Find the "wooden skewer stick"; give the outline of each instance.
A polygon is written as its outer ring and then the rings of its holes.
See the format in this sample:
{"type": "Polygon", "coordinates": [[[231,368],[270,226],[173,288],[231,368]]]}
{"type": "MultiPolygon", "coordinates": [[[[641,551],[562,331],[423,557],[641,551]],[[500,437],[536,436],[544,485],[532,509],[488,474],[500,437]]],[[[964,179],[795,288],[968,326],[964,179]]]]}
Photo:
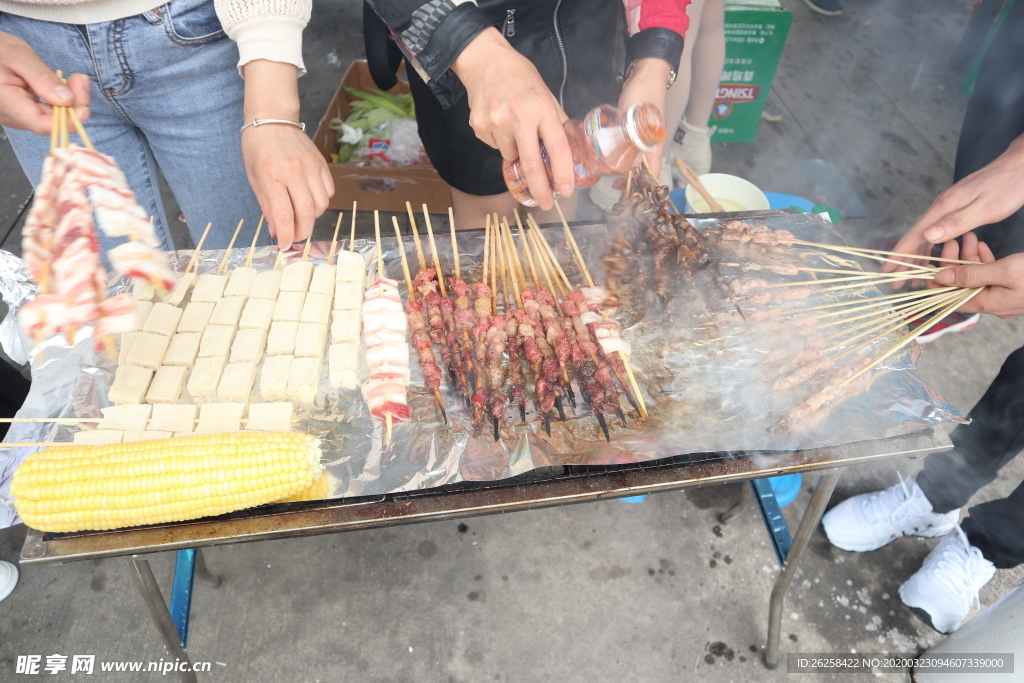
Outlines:
{"type": "Polygon", "coordinates": [[[901,273],[865,273],[858,275],[835,278],[827,278],[798,281],[792,281],[777,283],[770,283],[766,285],[766,289],[771,289],[798,286],[828,286],[836,283],[873,280],[908,279],[934,279],[934,275],[926,274],[920,271],[905,271],[901,273]]]}
{"type": "Polygon", "coordinates": [[[535,289],[539,290],[541,286],[537,273],[534,262],[528,236],[524,229],[517,209],[514,209],[515,216],[519,233],[519,239],[527,259],[530,270],[531,276],[535,289]]]}
{"type": "Polygon", "coordinates": [[[456,227],[454,219],[452,207],[449,207],[448,211],[451,236],[451,246],[454,258],[454,274],[457,279],[461,279],[460,260],[460,254],[457,246],[456,233],[456,227]]]}
{"type": "MultiPolygon", "coordinates": [[[[808,272],[851,275],[856,274],[868,274],[871,272],[861,269],[856,269],[852,268],[846,269],[836,269],[818,268],[797,266],[796,269],[801,272],[808,272]]],[[[914,266],[909,266],[910,268],[925,273],[933,274],[937,270],[933,269],[927,269],[914,266]]],[[[743,267],[742,263],[729,263],[723,262],[718,265],[730,267],[743,267]]],[[[766,266],[763,270],[777,274],[771,268],[766,266]]],[[[761,271],[745,271],[751,273],[756,273],[761,271]]],[[[878,275],[884,275],[879,272],[878,275]]]]}
{"type": "Polygon", "coordinates": [[[190,259],[184,272],[186,273],[197,267],[199,257],[200,257],[202,247],[209,232],[212,226],[212,223],[208,223],[202,235],[200,240],[196,246],[192,256],[190,259]]]}
{"type": "Polygon", "coordinates": [[[74,107],[69,107],[67,110],[75,126],[76,130],[80,136],[84,145],[87,149],[94,150],[95,149],[74,107]]]}
{"type": "Polygon", "coordinates": [[[279,249],[275,262],[274,266],[272,270],[277,270],[279,266],[283,263],[284,259],[284,251],[279,249]]]}
{"type": "Polygon", "coordinates": [[[226,249],[223,257],[215,274],[222,274],[230,257],[233,246],[244,222],[244,219],[241,219],[238,224],[234,233],[226,249]]]}
{"type": "Polygon", "coordinates": [[[351,222],[351,229],[349,245],[349,251],[354,252],[355,242],[356,221],[357,207],[357,201],[353,200],[353,204],[351,222]]]}
{"type": "Polygon", "coordinates": [[[251,265],[256,245],[262,226],[264,223],[265,217],[261,215],[258,225],[253,237],[247,256],[245,263],[245,267],[251,267],[251,265]]]}
{"type": "Polygon", "coordinates": [[[503,218],[503,225],[507,235],[508,245],[505,247],[509,250],[514,268],[513,277],[514,281],[518,280],[517,284],[523,288],[527,287],[526,276],[520,256],[516,248],[510,225],[507,220],[507,218],[503,218]]]}
{"type": "Polygon", "coordinates": [[[984,287],[966,290],[964,296],[952,302],[931,320],[909,333],[869,364],[845,380],[839,383],[839,387],[845,386],[889,357],[918,337],[929,330],[947,316],[965,304],[982,291],[984,287]]]}
{"type": "Polygon", "coordinates": [[[431,254],[438,281],[441,296],[446,298],[447,294],[443,276],[435,241],[427,205],[424,203],[422,207],[425,224],[427,230],[431,254]]]}
{"type": "MultiPolygon", "coordinates": [[[[834,358],[838,359],[863,348],[899,329],[910,320],[919,318],[940,308],[948,302],[948,298],[940,298],[936,301],[928,301],[912,312],[913,318],[906,318],[901,315],[894,325],[891,317],[868,330],[824,350],[825,353],[830,353],[850,344],[857,340],[873,333],[880,328],[886,328],[880,333],[868,340],[839,354],[834,358]]],[[[956,292],[951,295],[956,297],[956,292]]]]}
{"type": "Polygon", "coordinates": [[[59,125],[58,119],[60,107],[54,106],[52,109],[52,113],[51,117],[52,121],[51,125],[50,144],[49,150],[51,154],[55,151],[58,145],[59,125]]]}
{"type": "Polygon", "coordinates": [[[311,245],[311,241],[314,231],[311,229],[310,233],[307,237],[305,245],[302,254],[301,261],[305,261],[308,260],[308,256],[310,249],[311,245]]]}
{"type": "MultiPolygon", "coordinates": [[[[833,341],[844,337],[865,328],[871,328],[866,331],[838,344],[831,351],[869,334],[894,321],[899,321],[898,327],[916,319],[922,315],[942,306],[945,302],[958,295],[955,291],[941,297],[933,297],[928,300],[912,302],[902,309],[896,310],[890,310],[875,314],[867,321],[851,327],[844,329],[829,337],[826,341],[833,341]]],[[[847,321],[837,321],[842,323],[847,321]]]]}
{"type": "Polygon", "coordinates": [[[420,269],[422,270],[427,268],[425,256],[422,247],[414,214],[409,201],[407,201],[406,205],[411,229],[416,249],[420,269]]]}
{"type": "MultiPolygon", "coordinates": [[[[511,256],[507,257],[508,261],[512,266],[512,278],[511,278],[514,297],[517,307],[522,307],[522,302],[517,272],[516,271],[516,261],[518,261],[518,256],[515,251],[510,228],[506,218],[502,218],[502,222],[503,250],[502,249],[503,256],[510,254],[511,256]]],[[[506,296],[508,293],[508,282],[505,280],[506,296]]],[[[503,270],[503,279],[505,276],[505,271],[503,270]]]]}
{"type": "MultiPolygon", "coordinates": [[[[635,404],[641,414],[642,419],[646,420],[648,415],[645,401],[639,387],[632,369],[626,356],[617,350],[616,354],[622,362],[626,372],[631,392],[635,400],[635,404]]],[[[559,209],[559,214],[562,219],[563,227],[567,240],[571,247],[577,261],[578,266],[583,273],[586,281],[591,288],[595,287],[594,281],[567,222],[559,209]]],[[[610,317],[606,310],[601,312],[605,320],[609,321],[610,317]]]]}
{"type": "MultiPolygon", "coordinates": [[[[880,285],[898,281],[904,281],[914,278],[904,277],[896,277],[889,279],[884,278],[874,280],[849,283],[816,289],[816,293],[839,291],[850,289],[854,289],[880,285]]],[[[918,276],[919,279],[935,279],[933,278],[926,278],[918,276]]]]}
{"type": "Polygon", "coordinates": [[[498,267],[497,254],[498,237],[500,234],[500,227],[497,220],[497,214],[494,214],[494,219],[492,222],[490,245],[490,259],[491,289],[492,293],[491,302],[492,316],[497,316],[497,265],[498,267]]]}
{"type": "Polygon", "coordinates": [[[676,166],[687,180],[707,203],[711,211],[715,213],[719,213],[724,212],[724,208],[720,202],[709,192],[692,168],[676,156],[673,160],[676,166]]]}
{"type": "Polygon", "coordinates": [[[874,297],[840,301],[828,304],[824,304],[811,307],[801,307],[785,313],[788,314],[803,314],[808,312],[846,306],[852,306],[866,304],[869,302],[880,302],[872,305],[886,305],[885,302],[895,300],[920,296],[929,296],[944,290],[952,289],[950,287],[939,288],[896,293],[874,297]]]}
{"type": "Polygon", "coordinates": [[[330,248],[326,263],[330,265],[335,254],[338,235],[343,216],[343,212],[339,211],[339,213],[332,239],[330,248]]]}
{"type": "Polygon", "coordinates": [[[568,292],[572,292],[573,288],[567,276],[561,267],[552,249],[548,243],[541,230],[532,215],[528,214],[527,220],[533,227],[539,242],[547,253],[557,272],[565,286],[568,292]]]}
{"type": "MultiPolygon", "coordinates": [[[[378,279],[382,279],[386,277],[381,242],[379,218],[379,211],[374,209],[374,218],[376,245],[377,275],[378,279]]],[[[392,438],[393,418],[391,412],[385,412],[385,425],[386,429],[384,441],[384,447],[389,448],[392,438]]]]}
{"type": "Polygon", "coordinates": [[[485,285],[488,281],[488,260],[490,239],[491,227],[491,218],[489,214],[486,216],[483,255],[483,264],[482,281],[485,285]]]}
{"type": "MultiPolygon", "coordinates": [[[[415,303],[416,297],[413,282],[405,252],[404,242],[401,235],[400,230],[396,216],[392,216],[393,224],[398,245],[403,272],[405,278],[410,301],[415,303]]],[[[432,387],[433,393],[444,422],[448,422],[445,408],[442,396],[438,387],[432,387]]]]}
{"type": "MultiPolygon", "coordinates": [[[[979,262],[919,255],[887,251],[827,244],[795,239],[780,239],[779,243],[794,244],[847,253],[853,255],[867,256],[872,255],[894,257],[908,259],[941,262],[965,265],[975,265],[979,262]]],[[[909,266],[914,265],[905,261],[893,261],[902,265],[909,266]]]]}
{"type": "MultiPolygon", "coordinates": [[[[845,308],[818,315],[818,321],[842,315],[844,320],[850,320],[849,315],[860,311],[875,309],[876,313],[880,308],[887,308],[891,306],[902,306],[915,301],[932,297],[939,293],[947,292],[957,289],[956,287],[947,287],[938,289],[921,290],[905,293],[900,300],[881,300],[845,308]]],[[[851,302],[842,302],[848,304],[851,302]]]]}

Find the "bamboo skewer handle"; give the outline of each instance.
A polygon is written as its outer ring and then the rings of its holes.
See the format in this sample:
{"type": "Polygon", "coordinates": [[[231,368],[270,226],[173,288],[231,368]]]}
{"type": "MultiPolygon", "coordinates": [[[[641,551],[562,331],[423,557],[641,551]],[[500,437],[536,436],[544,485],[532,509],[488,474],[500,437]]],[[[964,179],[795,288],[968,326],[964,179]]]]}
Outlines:
{"type": "Polygon", "coordinates": [[[234,233],[226,249],[223,257],[216,272],[218,275],[222,274],[227,265],[227,263],[230,257],[233,246],[238,236],[245,219],[241,219],[238,224],[234,233]]]}
{"type": "Polygon", "coordinates": [[[724,208],[706,188],[692,168],[687,165],[683,160],[677,157],[673,159],[677,167],[686,179],[708,204],[711,211],[715,213],[719,213],[724,212],[724,208]]]}

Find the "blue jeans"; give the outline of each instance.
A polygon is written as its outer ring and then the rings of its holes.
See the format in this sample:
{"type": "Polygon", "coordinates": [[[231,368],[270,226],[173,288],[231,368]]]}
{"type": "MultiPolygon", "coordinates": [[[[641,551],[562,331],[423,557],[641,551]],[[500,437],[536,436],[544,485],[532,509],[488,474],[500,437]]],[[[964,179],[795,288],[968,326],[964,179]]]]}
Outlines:
{"type": "MultiPolygon", "coordinates": [[[[77,25],[40,21],[0,12],[0,30],[24,39],[47,65],[66,74],[84,73],[92,79],[91,117],[84,125],[96,149],[113,157],[125,174],[143,209],[156,220],[157,233],[167,249],[173,248],[158,184],[157,167],[162,171],[180,205],[193,240],[198,241],[208,222],[213,224],[203,249],[225,248],[240,218],[246,221],[237,245],[248,244],[262,212],[248,183],[241,154],[239,129],[243,118],[243,81],[237,71],[238,52],[234,42],[227,38],[216,15],[213,0],[175,0],[145,13],[105,23],[77,25]]],[[[23,169],[32,183],[39,182],[43,160],[49,149],[49,138],[10,128],[6,132],[23,169]]],[[[101,238],[104,251],[122,242],[123,238],[101,238]]]]}

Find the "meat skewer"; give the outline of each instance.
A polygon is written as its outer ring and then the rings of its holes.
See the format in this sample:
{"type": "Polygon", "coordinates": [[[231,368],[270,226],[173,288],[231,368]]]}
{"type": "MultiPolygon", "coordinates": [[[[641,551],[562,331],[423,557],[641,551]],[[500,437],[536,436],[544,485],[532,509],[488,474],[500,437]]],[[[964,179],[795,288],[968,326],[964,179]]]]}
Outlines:
{"type": "Polygon", "coordinates": [[[491,258],[491,249],[493,245],[491,219],[488,215],[485,230],[482,279],[474,287],[474,296],[473,308],[475,319],[472,329],[473,353],[477,369],[476,380],[476,389],[471,400],[474,427],[478,429],[482,427],[483,419],[487,413],[488,395],[486,384],[486,337],[493,306],[493,289],[488,286],[488,269],[493,270],[493,262],[491,258]]]}
{"type": "MultiPolygon", "coordinates": [[[[622,412],[618,405],[618,394],[613,385],[610,394],[598,374],[598,367],[593,359],[582,357],[581,349],[578,353],[580,362],[576,369],[582,395],[593,411],[605,436],[606,440],[610,442],[610,435],[603,412],[609,410],[613,414],[622,412]]],[[[552,279],[549,263],[554,256],[546,251],[546,243],[537,226],[532,220],[532,216],[528,216],[528,221],[534,228],[526,234],[534,238],[537,260],[552,292],[556,286],[557,278],[552,279]]],[[[568,343],[564,331],[556,320],[554,324],[564,343],[568,343]]],[[[549,319],[555,318],[553,309],[550,315],[549,319]]],[[[563,278],[565,273],[557,273],[563,278]]],[[[552,296],[551,301],[557,304],[552,296]]],[[[603,369],[607,372],[607,366],[603,369]]]]}
{"type": "Polygon", "coordinates": [[[422,311],[423,307],[422,303],[416,301],[415,290],[409,269],[402,238],[398,224],[397,217],[392,216],[393,224],[410,299],[406,302],[406,309],[409,326],[412,331],[412,344],[417,350],[426,385],[431,388],[444,421],[447,425],[447,416],[440,390],[441,372],[436,362],[433,352],[431,338],[427,332],[422,311]]]}
{"type": "Polygon", "coordinates": [[[372,377],[362,387],[372,416],[384,420],[386,429],[384,443],[386,447],[390,446],[393,422],[411,419],[411,412],[406,402],[406,386],[409,376],[409,350],[405,338],[408,327],[408,321],[403,311],[396,281],[386,277],[380,238],[379,211],[374,211],[378,278],[366,291],[362,307],[363,325],[366,344],[366,361],[372,377]]]}

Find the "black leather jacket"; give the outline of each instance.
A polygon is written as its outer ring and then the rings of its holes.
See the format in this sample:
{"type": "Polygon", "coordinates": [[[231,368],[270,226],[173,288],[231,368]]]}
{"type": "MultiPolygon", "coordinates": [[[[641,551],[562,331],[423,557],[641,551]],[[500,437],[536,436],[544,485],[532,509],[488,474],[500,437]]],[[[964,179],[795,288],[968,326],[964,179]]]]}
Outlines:
{"type": "Polygon", "coordinates": [[[608,102],[617,100],[615,76],[623,67],[616,63],[616,41],[622,39],[624,27],[628,27],[625,64],[643,57],[660,57],[669,62],[674,70],[678,68],[686,25],[685,8],[689,0],[480,0],[476,3],[465,0],[366,0],[390,29],[403,51],[443,105],[447,106],[465,93],[461,84],[450,68],[451,63],[471,40],[488,27],[497,27],[518,51],[532,61],[569,116],[580,117],[595,102],[608,102]],[[640,21],[623,21],[623,5],[634,5],[634,16],[648,12],[640,21]]]}

